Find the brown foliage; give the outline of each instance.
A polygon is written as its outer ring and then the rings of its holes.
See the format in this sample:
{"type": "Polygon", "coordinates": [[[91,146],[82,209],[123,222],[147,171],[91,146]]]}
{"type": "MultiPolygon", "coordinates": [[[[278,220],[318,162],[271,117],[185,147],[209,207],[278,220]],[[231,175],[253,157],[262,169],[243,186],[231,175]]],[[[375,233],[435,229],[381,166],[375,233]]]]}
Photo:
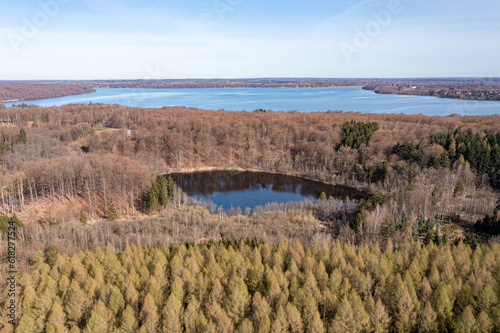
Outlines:
{"type": "Polygon", "coordinates": [[[65,96],[68,95],[96,92],[94,89],[84,85],[79,84],[59,83],[48,83],[26,82],[16,82],[14,83],[0,83],[0,101],[10,101],[25,100],[45,98],[65,96]]]}

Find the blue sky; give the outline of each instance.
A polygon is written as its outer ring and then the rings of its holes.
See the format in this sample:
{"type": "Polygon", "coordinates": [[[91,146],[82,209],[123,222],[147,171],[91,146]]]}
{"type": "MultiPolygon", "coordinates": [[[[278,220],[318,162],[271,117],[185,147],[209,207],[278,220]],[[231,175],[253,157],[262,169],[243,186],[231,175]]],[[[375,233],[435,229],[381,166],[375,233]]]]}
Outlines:
{"type": "Polygon", "coordinates": [[[366,0],[362,1],[336,0],[269,1],[257,0],[197,0],[193,1],[101,0],[18,0],[0,2],[0,80],[21,79],[140,79],[195,78],[286,77],[422,77],[465,76],[500,77],[500,0],[366,0]]]}

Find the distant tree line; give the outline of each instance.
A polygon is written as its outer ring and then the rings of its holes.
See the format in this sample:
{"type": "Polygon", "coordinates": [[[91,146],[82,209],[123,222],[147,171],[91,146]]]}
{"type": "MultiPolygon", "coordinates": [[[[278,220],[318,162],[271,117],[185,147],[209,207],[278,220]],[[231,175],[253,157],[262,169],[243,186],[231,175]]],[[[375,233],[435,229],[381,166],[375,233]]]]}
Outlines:
{"type": "Polygon", "coordinates": [[[11,101],[36,99],[45,98],[57,97],[69,95],[95,92],[95,90],[89,86],[80,84],[60,83],[40,83],[17,82],[13,83],[0,83],[0,101],[11,101]]]}
{"type": "Polygon", "coordinates": [[[373,90],[377,93],[390,94],[412,95],[421,96],[434,96],[442,98],[447,98],[469,100],[483,100],[500,101],[500,80],[497,78],[492,78],[462,79],[458,78],[456,79],[394,79],[380,80],[377,82],[368,83],[362,89],[373,90]]]}

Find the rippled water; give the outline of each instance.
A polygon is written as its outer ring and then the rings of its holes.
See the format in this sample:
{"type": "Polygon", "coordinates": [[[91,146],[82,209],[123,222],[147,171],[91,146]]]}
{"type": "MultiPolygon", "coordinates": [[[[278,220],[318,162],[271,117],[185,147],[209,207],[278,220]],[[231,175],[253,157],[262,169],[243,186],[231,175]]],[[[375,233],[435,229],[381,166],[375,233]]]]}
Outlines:
{"type": "MultiPolygon", "coordinates": [[[[469,115],[481,115],[500,114],[500,102],[494,101],[467,101],[424,96],[412,96],[377,94],[372,91],[364,90],[359,87],[332,87],[328,88],[197,88],[175,89],[152,89],[118,88],[97,89],[96,93],[66,96],[62,97],[24,101],[24,103],[45,106],[56,106],[73,103],[105,103],[139,107],[183,106],[207,109],[245,110],[252,111],[259,108],[277,111],[289,111],[298,110],[304,112],[333,110],[354,111],[373,113],[395,113],[435,115],[448,115],[452,114],[469,115]]],[[[20,102],[4,103],[9,106],[20,102]]]]}

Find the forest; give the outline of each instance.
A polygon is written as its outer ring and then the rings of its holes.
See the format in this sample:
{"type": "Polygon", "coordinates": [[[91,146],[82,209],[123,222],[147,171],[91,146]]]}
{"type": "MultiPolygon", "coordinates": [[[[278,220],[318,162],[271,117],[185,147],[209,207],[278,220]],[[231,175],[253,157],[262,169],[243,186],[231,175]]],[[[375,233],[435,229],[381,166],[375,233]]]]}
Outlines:
{"type": "Polygon", "coordinates": [[[12,215],[15,211],[19,217],[41,226],[64,223],[77,218],[81,209],[91,221],[106,218],[110,199],[120,218],[151,212],[146,195],[157,176],[177,170],[194,170],[202,168],[239,168],[293,174],[333,184],[347,185],[373,194],[372,199],[359,205],[357,238],[378,241],[391,237],[401,241],[409,236],[419,213],[437,220],[460,233],[470,230],[477,221],[493,214],[498,196],[500,116],[431,117],[418,115],[383,115],[336,112],[310,113],[278,112],[245,112],[215,111],[178,107],[147,109],[98,104],[76,104],[58,107],[20,106],[0,109],[2,142],[0,149],[3,172],[1,176],[1,214],[12,215]],[[409,217],[396,228],[384,228],[404,216],[409,217]],[[383,228],[392,232],[383,236],[383,228]]]}
{"type": "MultiPolygon", "coordinates": [[[[499,329],[499,210],[500,116],[438,116],[369,114],[335,111],[308,113],[288,112],[204,110],[184,107],[140,108],[91,103],[49,107],[26,105],[0,107],[0,237],[0,254],[2,265],[6,262],[6,224],[16,224],[19,268],[22,273],[18,331],[77,332],[179,331],[308,332],[410,331],[489,332],[499,329]],[[271,171],[354,188],[367,194],[365,199],[344,202],[331,198],[284,204],[269,204],[252,210],[226,209],[189,198],[167,176],[176,170],[186,172],[207,169],[271,171]]],[[[0,302],[7,301],[2,280],[0,302]]]]}
{"type": "Polygon", "coordinates": [[[58,97],[69,95],[95,92],[95,90],[89,86],[80,84],[73,84],[62,82],[50,83],[52,82],[38,82],[16,81],[17,82],[0,81],[0,102],[17,101],[45,98],[58,97]]]}
{"type": "MultiPolygon", "coordinates": [[[[473,247],[460,242],[454,245],[428,243],[424,245],[417,241],[406,241],[397,245],[390,242],[383,249],[376,243],[365,243],[358,246],[336,240],[307,245],[299,241],[265,242],[254,239],[211,241],[201,244],[191,243],[164,244],[158,247],[130,245],[120,252],[110,244],[95,251],[83,251],[71,256],[60,253],[52,247],[33,254],[32,269],[21,277],[19,284],[22,289],[19,298],[20,318],[16,332],[213,332],[412,332],[490,332],[500,330],[499,275],[500,269],[500,247],[498,243],[473,247]]],[[[2,317],[4,327],[1,332],[9,332],[13,328],[2,317]]],[[[0,305],[5,308],[7,293],[1,292],[0,305]]]]}

